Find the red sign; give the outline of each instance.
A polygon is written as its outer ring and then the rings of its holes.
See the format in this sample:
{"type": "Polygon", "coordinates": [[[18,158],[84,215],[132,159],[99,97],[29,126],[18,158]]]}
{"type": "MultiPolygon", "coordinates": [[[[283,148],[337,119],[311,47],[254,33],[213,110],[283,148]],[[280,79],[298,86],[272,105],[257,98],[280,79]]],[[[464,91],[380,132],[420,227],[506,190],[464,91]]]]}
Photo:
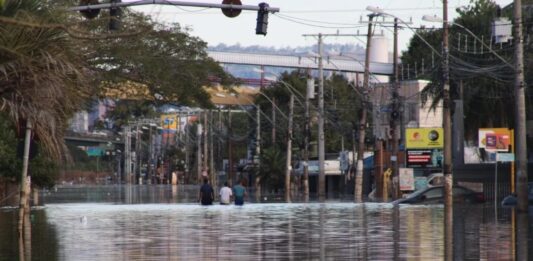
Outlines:
{"type": "Polygon", "coordinates": [[[442,163],[442,150],[438,149],[421,149],[417,150],[407,150],[407,167],[440,167],[442,163]]]}

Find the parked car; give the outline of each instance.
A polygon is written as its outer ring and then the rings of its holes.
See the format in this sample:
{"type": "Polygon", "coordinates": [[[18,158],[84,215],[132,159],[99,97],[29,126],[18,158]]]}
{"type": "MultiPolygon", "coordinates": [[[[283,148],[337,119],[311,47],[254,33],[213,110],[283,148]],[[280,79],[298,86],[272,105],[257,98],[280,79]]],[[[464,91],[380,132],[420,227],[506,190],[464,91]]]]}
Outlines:
{"type": "MultiPolygon", "coordinates": [[[[516,193],[514,193],[504,198],[501,203],[502,206],[515,206],[517,203],[517,197],[516,193]]],[[[528,183],[528,203],[529,205],[533,205],[533,183],[529,182],[531,183],[528,183]]]]}
{"type": "Polygon", "coordinates": [[[427,178],[427,187],[433,187],[437,186],[445,184],[444,183],[444,177],[442,173],[431,173],[427,178]]]}
{"type": "MultiPolygon", "coordinates": [[[[433,186],[417,191],[405,198],[399,199],[391,203],[395,204],[444,204],[444,186],[433,186]]],[[[462,186],[454,185],[453,188],[453,201],[457,203],[485,203],[485,198],[483,193],[477,192],[462,186]]]]}

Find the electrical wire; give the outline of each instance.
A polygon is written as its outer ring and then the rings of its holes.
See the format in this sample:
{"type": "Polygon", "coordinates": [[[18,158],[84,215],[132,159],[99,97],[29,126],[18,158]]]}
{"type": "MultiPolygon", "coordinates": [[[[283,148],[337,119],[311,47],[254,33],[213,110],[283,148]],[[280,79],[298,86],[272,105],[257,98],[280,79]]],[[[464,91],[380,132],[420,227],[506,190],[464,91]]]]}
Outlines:
{"type": "Polygon", "coordinates": [[[322,28],[337,29],[350,29],[357,28],[357,26],[330,26],[318,25],[305,22],[302,22],[288,17],[284,17],[284,16],[277,13],[273,15],[283,20],[289,21],[294,23],[312,27],[322,28]]]}
{"type": "Polygon", "coordinates": [[[282,14],[276,14],[279,16],[285,18],[302,21],[305,22],[322,24],[331,25],[346,26],[350,26],[350,28],[355,27],[363,27],[363,26],[359,24],[349,23],[341,23],[325,21],[315,20],[308,19],[295,17],[282,14]]]}

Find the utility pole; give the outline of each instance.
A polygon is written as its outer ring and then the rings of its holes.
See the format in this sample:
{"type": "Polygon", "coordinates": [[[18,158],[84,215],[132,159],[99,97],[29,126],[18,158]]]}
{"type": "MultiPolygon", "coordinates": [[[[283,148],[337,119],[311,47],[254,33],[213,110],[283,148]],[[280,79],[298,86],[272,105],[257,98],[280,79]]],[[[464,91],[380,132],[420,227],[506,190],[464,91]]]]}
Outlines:
{"type": "Polygon", "coordinates": [[[208,175],[211,170],[208,169],[208,154],[209,156],[208,149],[208,123],[208,115],[209,117],[208,111],[204,111],[203,116],[204,114],[203,142],[203,157],[202,172],[208,175]]]}
{"type": "MultiPolygon", "coordinates": [[[[222,143],[220,139],[218,137],[217,139],[217,146],[216,163],[216,169],[220,171],[221,170],[223,170],[223,166],[222,159],[223,161],[222,152],[222,143]]],[[[219,136],[222,132],[222,112],[220,108],[218,110],[218,119],[217,130],[219,136]]]]}
{"type": "Polygon", "coordinates": [[[518,227],[518,231],[516,239],[517,245],[516,254],[517,260],[529,260],[528,255],[528,228],[527,218],[528,214],[528,196],[527,185],[528,179],[527,156],[526,123],[525,88],[523,59],[524,59],[523,47],[522,24],[522,7],[521,0],[514,0],[514,21],[513,25],[515,40],[514,64],[515,74],[515,97],[516,101],[515,124],[516,134],[515,136],[517,183],[516,189],[517,193],[517,214],[516,219],[518,227]]]}
{"type": "MultiPolygon", "coordinates": [[[[260,200],[261,190],[261,178],[259,174],[260,174],[260,158],[261,148],[260,150],[261,142],[261,120],[260,122],[261,108],[257,104],[256,109],[256,135],[255,154],[253,159],[253,163],[255,167],[256,171],[255,172],[255,180],[256,198],[258,202],[260,200]]],[[[273,129],[275,129],[275,125],[274,124],[273,129]]],[[[273,133],[273,137],[275,136],[273,133]]]]}
{"type": "Polygon", "coordinates": [[[324,86],[323,63],[323,37],[320,32],[318,35],[318,47],[319,55],[318,59],[319,67],[319,89],[318,93],[319,97],[318,106],[318,143],[319,165],[319,172],[318,193],[319,201],[325,201],[325,168],[324,164],[325,160],[325,153],[324,120],[324,86]]]}
{"type": "Polygon", "coordinates": [[[255,153],[254,163],[258,163],[257,164],[260,162],[261,148],[261,116],[261,110],[260,106],[257,106],[256,109],[256,128],[255,153]]]}
{"type": "Polygon", "coordinates": [[[319,74],[318,95],[318,143],[319,169],[318,192],[319,201],[323,201],[325,198],[326,184],[325,169],[324,165],[325,159],[325,146],[324,123],[324,84],[323,61],[323,37],[329,36],[333,36],[337,37],[342,36],[360,36],[357,34],[324,34],[320,33],[317,35],[313,35],[305,34],[302,36],[314,36],[318,37],[318,52],[319,50],[318,59],[319,74]]]}
{"type": "Polygon", "coordinates": [[[273,103],[272,104],[272,145],[275,145],[276,143],[276,109],[275,109],[277,105],[276,106],[276,101],[275,97],[273,98],[272,99],[273,103]]]}
{"type": "Polygon", "coordinates": [[[202,133],[203,133],[202,129],[202,125],[199,120],[197,126],[197,133],[196,137],[197,141],[197,153],[196,158],[197,182],[201,184],[202,178],[202,133]]]}
{"type": "Polygon", "coordinates": [[[148,177],[147,181],[151,183],[149,184],[153,184],[154,179],[153,174],[154,166],[152,165],[153,163],[153,157],[154,153],[153,142],[152,123],[150,123],[149,126],[149,161],[148,159],[149,162],[147,166],[148,168],[148,177]]]}
{"type": "Polygon", "coordinates": [[[391,156],[393,175],[393,199],[398,199],[401,195],[399,184],[398,154],[399,140],[397,134],[398,118],[400,117],[399,108],[399,95],[398,91],[399,87],[398,53],[398,18],[394,18],[394,22],[393,59],[393,72],[394,70],[392,88],[393,88],[392,101],[393,102],[392,107],[393,107],[391,117],[390,124],[390,128],[392,139],[392,156],[391,156]]]}
{"type": "Polygon", "coordinates": [[[451,125],[450,96],[449,73],[449,41],[448,36],[449,32],[448,17],[448,0],[443,0],[443,56],[443,62],[442,66],[443,70],[443,110],[444,152],[443,150],[444,158],[443,166],[444,182],[444,188],[445,196],[444,200],[445,224],[445,260],[453,260],[453,187],[452,164],[452,144],[451,125]]]}
{"type": "Polygon", "coordinates": [[[231,109],[228,109],[228,132],[227,136],[228,156],[228,179],[230,183],[230,186],[233,186],[233,152],[231,136],[232,135],[231,118],[231,109]]]}
{"type": "Polygon", "coordinates": [[[188,111],[185,117],[186,117],[186,124],[184,125],[185,139],[186,139],[185,144],[185,171],[187,176],[188,182],[189,183],[191,183],[193,179],[190,171],[191,166],[190,161],[189,147],[190,139],[189,127],[188,116],[188,111]]]}
{"type": "Polygon", "coordinates": [[[370,55],[372,32],[372,20],[376,14],[369,14],[368,28],[367,35],[367,42],[365,58],[365,68],[363,82],[363,104],[361,110],[359,129],[357,160],[356,174],[355,177],[354,199],[356,203],[362,202],[362,196],[363,174],[364,169],[363,168],[364,153],[365,147],[365,132],[367,121],[367,107],[366,109],[368,99],[367,95],[369,90],[369,76],[370,55]]]}
{"type": "Polygon", "coordinates": [[[131,133],[131,127],[128,125],[124,127],[125,141],[125,147],[124,151],[125,155],[124,178],[127,184],[131,184],[131,133]]]}
{"type": "Polygon", "coordinates": [[[289,110],[288,132],[287,139],[286,167],[285,170],[285,201],[288,203],[292,202],[291,201],[291,195],[290,197],[291,189],[290,183],[291,169],[292,147],[293,129],[292,131],[293,125],[293,120],[294,100],[294,96],[292,93],[290,97],[289,110]]]}
{"type": "Polygon", "coordinates": [[[24,218],[30,216],[29,205],[29,196],[31,185],[31,179],[28,175],[29,162],[29,158],[31,142],[31,138],[33,127],[32,121],[29,117],[26,121],[26,125],[24,145],[23,156],[23,166],[21,176],[20,194],[19,205],[19,217],[18,227],[19,237],[23,238],[24,233],[23,229],[27,219],[24,218]]]}
{"type": "Polygon", "coordinates": [[[138,184],[141,184],[140,180],[141,174],[140,176],[141,170],[140,172],[141,167],[140,163],[141,159],[140,151],[141,147],[141,137],[142,137],[140,133],[140,124],[138,121],[136,124],[136,128],[135,147],[135,169],[134,174],[135,172],[135,177],[139,176],[139,181],[136,181],[134,178],[134,184],[138,182],[138,184]]]}
{"type": "MultiPolygon", "coordinates": [[[[211,184],[215,190],[216,191],[217,191],[217,187],[218,183],[217,178],[218,177],[214,164],[214,152],[213,131],[214,133],[213,126],[213,111],[209,110],[210,119],[209,126],[209,168],[211,180],[211,184]]],[[[216,192],[215,194],[216,197],[216,192]]]]}
{"type": "Polygon", "coordinates": [[[310,129],[310,119],[309,110],[310,100],[314,95],[314,80],[311,74],[311,70],[307,68],[307,83],[305,103],[305,111],[304,144],[304,153],[303,158],[304,156],[303,174],[304,178],[303,182],[304,188],[304,200],[306,203],[309,199],[309,151],[310,129]]]}
{"type": "Polygon", "coordinates": [[[514,22],[515,50],[514,54],[515,76],[515,92],[516,116],[515,125],[516,132],[515,136],[517,185],[518,207],[518,211],[528,213],[528,201],[527,184],[528,180],[527,159],[526,121],[525,91],[524,70],[523,60],[524,58],[523,47],[522,24],[522,5],[520,0],[514,0],[514,22]]]}

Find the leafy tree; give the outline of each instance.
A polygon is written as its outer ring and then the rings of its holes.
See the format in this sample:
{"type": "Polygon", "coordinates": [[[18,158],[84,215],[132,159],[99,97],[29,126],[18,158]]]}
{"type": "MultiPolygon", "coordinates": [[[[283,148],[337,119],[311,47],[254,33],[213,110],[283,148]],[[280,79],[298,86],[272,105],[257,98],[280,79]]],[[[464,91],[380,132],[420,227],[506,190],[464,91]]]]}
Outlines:
{"type": "MultiPolygon", "coordinates": [[[[465,135],[467,139],[476,140],[478,128],[489,127],[514,127],[513,69],[509,65],[504,63],[485,47],[481,48],[481,43],[458,25],[451,25],[450,30],[450,88],[452,99],[463,98],[465,115],[465,135]],[[470,41],[464,41],[466,36],[470,41]]],[[[423,101],[431,102],[434,107],[442,98],[442,72],[441,68],[442,60],[440,54],[442,39],[442,29],[430,30],[421,29],[417,31],[420,36],[414,36],[411,40],[408,50],[402,54],[402,64],[425,64],[422,72],[418,70],[418,78],[427,79],[432,81],[421,94],[423,101]],[[421,37],[434,48],[429,48],[420,38],[421,37]]],[[[470,5],[456,9],[460,16],[453,21],[467,28],[477,36],[484,40],[485,45],[490,45],[491,25],[496,13],[496,4],[489,0],[480,0],[478,1],[471,1],[470,5]]],[[[513,44],[502,44],[502,48],[492,45],[493,52],[497,52],[502,57],[512,64],[513,44]]],[[[413,71],[409,75],[416,75],[413,71]]]]}
{"type": "MultiPolygon", "coordinates": [[[[344,76],[337,74],[333,74],[325,80],[325,134],[326,152],[336,153],[341,150],[341,139],[344,139],[346,147],[351,143],[353,124],[358,121],[357,115],[362,103],[361,98],[354,88],[344,76]]],[[[264,115],[270,116],[272,109],[272,104],[270,100],[275,100],[278,108],[288,116],[288,106],[291,93],[290,88],[295,95],[295,99],[293,141],[295,147],[303,151],[304,145],[304,129],[305,125],[304,108],[305,97],[307,82],[307,74],[302,71],[284,72],[280,77],[279,81],[264,89],[263,93],[270,98],[266,99],[263,95],[258,95],[255,103],[260,105],[264,115]]],[[[276,127],[278,137],[276,146],[282,149],[286,147],[287,120],[281,116],[277,116],[276,126],[272,126],[272,122],[267,119],[263,118],[262,126],[267,126],[263,128],[262,139],[267,144],[271,144],[271,136],[267,133],[276,127]]],[[[310,101],[311,140],[316,140],[316,123],[318,106],[316,99],[310,101]]],[[[275,113],[279,114],[278,109],[275,113]]]]}
{"type": "Polygon", "coordinates": [[[259,175],[261,178],[261,183],[265,185],[267,188],[276,190],[284,187],[285,171],[285,158],[284,153],[279,148],[275,147],[268,147],[262,151],[260,159],[261,163],[259,171],[259,175]]]}
{"type": "MultiPolygon", "coordinates": [[[[287,119],[279,114],[283,114],[288,117],[290,95],[294,94],[295,98],[293,137],[293,150],[303,152],[304,148],[305,122],[304,106],[307,83],[307,73],[297,70],[290,72],[285,72],[280,76],[278,81],[263,89],[261,94],[256,97],[255,104],[259,105],[262,111],[262,129],[261,138],[262,142],[261,159],[259,174],[261,178],[261,183],[271,188],[280,188],[284,186],[285,170],[285,153],[287,145],[287,119]],[[274,110],[277,115],[275,126],[272,121],[271,116],[273,100],[278,108],[274,110]],[[276,143],[272,142],[271,130],[276,129],[276,143]]],[[[358,122],[357,116],[362,104],[361,98],[344,76],[337,74],[333,74],[325,80],[325,141],[326,153],[337,153],[341,150],[343,137],[346,149],[351,149],[353,124],[358,122]]],[[[310,141],[317,140],[316,126],[317,122],[317,99],[310,100],[310,141]]],[[[293,158],[299,158],[299,153],[293,153],[293,158]]]]}
{"type": "Polygon", "coordinates": [[[42,1],[36,1],[6,0],[0,11],[0,17],[4,25],[0,28],[0,110],[7,113],[16,126],[24,127],[25,120],[31,120],[33,124],[33,130],[47,156],[59,159],[64,155],[64,149],[63,132],[68,123],[70,117],[87,96],[86,90],[91,89],[87,84],[84,63],[76,54],[70,38],[60,27],[42,25],[57,23],[56,16],[42,1]]]}
{"type": "Polygon", "coordinates": [[[21,167],[20,162],[17,158],[17,141],[15,138],[15,133],[14,128],[12,122],[8,121],[6,116],[3,112],[0,116],[0,177],[6,177],[4,178],[14,179],[18,177],[17,173],[18,174],[21,167]]]}
{"type": "Polygon", "coordinates": [[[215,61],[208,57],[206,51],[207,43],[196,37],[190,36],[188,30],[183,28],[178,24],[165,25],[153,21],[148,17],[139,13],[127,12],[122,19],[124,31],[139,31],[139,27],[143,32],[127,37],[122,37],[111,39],[88,40],[82,43],[88,49],[82,53],[93,69],[101,74],[100,80],[115,83],[123,83],[128,81],[148,87],[149,93],[145,99],[155,104],[161,104],[169,102],[202,107],[212,107],[210,97],[203,87],[208,86],[214,81],[219,81],[224,84],[233,82],[232,80],[215,61]]]}
{"type": "MultiPolygon", "coordinates": [[[[4,113],[0,113],[0,177],[2,177],[13,181],[20,180],[20,175],[18,175],[22,166],[22,161],[20,156],[21,152],[17,150],[24,141],[16,138],[14,128],[11,122],[7,120],[8,118],[4,113]]],[[[42,155],[38,155],[30,161],[29,172],[32,177],[32,182],[34,186],[41,187],[49,187],[53,186],[58,173],[57,166],[54,161],[41,154],[42,155]]],[[[31,145],[34,146],[39,146],[38,142],[31,145]]]]}

